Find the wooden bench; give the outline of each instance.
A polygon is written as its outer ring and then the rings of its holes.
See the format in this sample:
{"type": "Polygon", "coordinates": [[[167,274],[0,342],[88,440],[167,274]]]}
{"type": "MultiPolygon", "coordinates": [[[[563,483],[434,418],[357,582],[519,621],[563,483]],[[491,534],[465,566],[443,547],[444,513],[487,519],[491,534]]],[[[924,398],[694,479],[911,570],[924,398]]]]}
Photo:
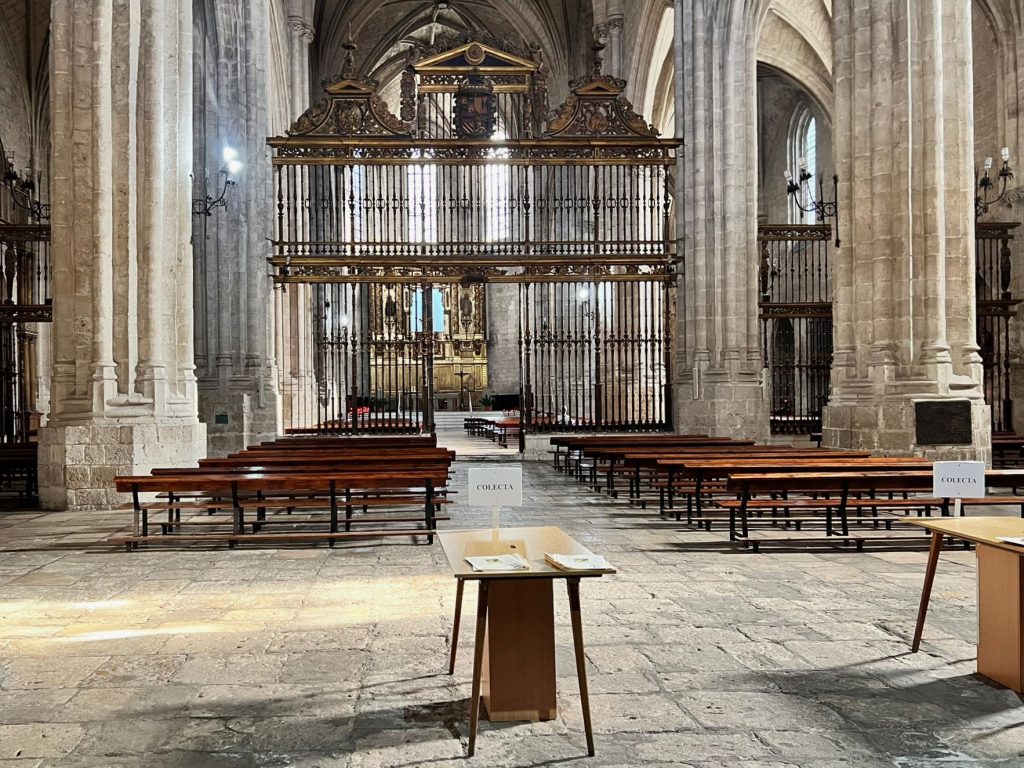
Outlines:
{"type": "Polygon", "coordinates": [[[589,455],[593,457],[595,463],[592,473],[592,483],[595,490],[602,490],[614,498],[618,495],[615,485],[616,474],[629,479],[629,498],[643,507],[647,504],[640,499],[641,481],[645,470],[650,483],[649,487],[655,488],[655,479],[665,476],[665,470],[658,466],[658,459],[685,458],[711,458],[756,457],[782,455],[791,456],[823,457],[831,455],[869,455],[865,452],[859,454],[828,449],[798,448],[787,446],[754,445],[747,441],[739,441],[732,443],[713,443],[708,440],[684,445],[650,448],[609,448],[589,449],[589,455]],[[605,477],[603,483],[597,483],[596,472],[604,471],[605,477]]]}
{"type": "MultiPolygon", "coordinates": [[[[311,472],[295,469],[278,472],[167,471],[148,476],[129,476],[115,478],[117,491],[130,493],[135,517],[132,535],[112,538],[130,549],[155,538],[150,534],[152,505],[141,499],[143,493],[167,493],[167,501],[158,503],[167,514],[166,520],[154,523],[164,533],[156,540],[226,542],[232,547],[240,541],[257,542],[298,540],[291,534],[261,532],[268,523],[267,510],[296,510],[308,503],[314,509],[328,509],[328,527],[326,531],[301,532],[300,540],[326,540],[332,545],[338,538],[346,538],[339,529],[344,515],[345,533],[363,536],[424,535],[431,544],[437,520],[436,506],[444,501],[438,495],[447,483],[447,469],[440,468],[433,470],[381,470],[311,472]],[[380,518],[354,518],[355,507],[365,506],[371,494],[381,494],[379,505],[394,508],[420,507],[424,527],[352,531],[352,525],[363,522],[385,522],[380,518]],[[184,522],[180,514],[183,509],[207,509],[214,504],[219,509],[231,508],[231,531],[188,535],[174,532],[184,525],[208,525],[201,521],[184,522]],[[246,531],[246,511],[255,508],[251,533],[246,531]],[[190,501],[181,500],[188,493],[190,501]]],[[[395,522],[409,522],[409,518],[398,518],[395,522]]]]}
{"type": "MultiPolygon", "coordinates": [[[[867,538],[850,533],[850,522],[867,522],[877,527],[877,511],[886,509],[902,515],[915,511],[928,515],[933,508],[947,515],[952,505],[951,499],[931,497],[932,470],[870,470],[862,466],[858,471],[770,472],[738,472],[730,475],[726,488],[737,495],[736,500],[718,502],[730,512],[730,539],[758,551],[759,545],[816,541],[854,543],[859,550],[867,538]],[[750,512],[760,510],[784,509],[786,513],[777,521],[794,524],[793,510],[805,515],[809,512],[824,512],[825,535],[816,539],[786,537],[780,538],[751,538],[750,533],[750,512]],[[874,514],[864,517],[850,517],[850,510],[869,510],[874,514]],[[881,498],[879,494],[909,494],[904,498],[881,498]],[[786,498],[769,499],[757,498],[766,494],[775,494],[786,498]]],[[[1015,487],[1024,483],[1024,469],[996,469],[986,471],[986,483],[991,487],[1015,487]]],[[[975,506],[1014,506],[1024,515],[1024,496],[998,495],[962,500],[963,509],[975,506]]]]}
{"type": "Polygon", "coordinates": [[[640,446],[660,444],[667,444],[679,438],[686,439],[700,438],[705,439],[711,439],[706,435],[681,435],[661,433],[612,435],[561,435],[551,437],[549,441],[552,447],[553,461],[555,470],[567,470],[567,466],[563,466],[560,460],[562,456],[568,456],[586,446],[640,446]]]}
{"type": "Polygon", "coordinates": [[[305,436],[296,436],[280,437],[271,441],[265,441],[257,445],[248,446],[248,449],[272,449],[291,450],[298,447],[316,448],[323,447],[347,449],[367,450],[391,448],[409,449],[414,448],[432,448],[437,446],[436,435],[376,435],[360,436],[318,435],[312,434],[305,436]]]}
{"type": "Polygon", "coordinates": [[[994,434],[992,438],[993,460],[993,468],[1007,468],[1024,466],[1024,435],[1010,434],[994,434]]]}
{"type": "MultiPolygon", "coordinates": [[[[687,522],[691,523],[695,517],[700,525],[709,531],[714,516],[706,514],[705,501],[708,495],[705,490],[709,481],[724,481],[737,473],[766,473],[781,472],[802,473],[850,471],[883,471],[901,469],[930,469],[931,463],[912,457],[880,457],[830,454],[823,456],[804,457],[792,455],[781,455],[757,457],[734,457],[726,459],[708,459],[670,458],[659,460],[656,464],[668,472],[666,495],[669,509],[673,509],[673,497],[677,489],[674,484],[675,477],[682,477],[692,481],[692,485],[682,489],[687,500],[687,522]]],[[[730,514],[730,538],[734,535],[733,519],[730,514]]],[[[680,511],[676,510],[675,517],[680,520],[680,511]]],[[[663,505],[660,510],[663,515],[666,509],[663,505]]],[[[813,452],[821,449],[808,449],[813,452]]],[[[727,484],[725,490],[731,490],[727,484]]]]}

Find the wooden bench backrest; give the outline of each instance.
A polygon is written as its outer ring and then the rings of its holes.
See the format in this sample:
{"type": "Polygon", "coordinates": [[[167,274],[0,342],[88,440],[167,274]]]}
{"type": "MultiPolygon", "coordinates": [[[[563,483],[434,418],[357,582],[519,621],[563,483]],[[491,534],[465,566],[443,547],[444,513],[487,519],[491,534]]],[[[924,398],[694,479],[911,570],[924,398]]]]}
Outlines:
{"type": "Polygon", "coordinates": [[[118,492],[130,492],[136,489],[141,492],[207,492],[230,493],[234,488],[246,492],[262,491],[270,493],[292,490],[327,491],[333,486],[339,490],[354,488],[378,489],[385,488],[423,488],[429,484],[436,488],[443,488],[447,481],[447,474],[443,472],[394,470],[389,472],[332,472],[312,473],[298,472],[276,473],[188,473],[142,476],[122,476],[115,478],[115,486],[118,492]]]}
{"type": "Polygon", "coordinates": [[[861,452],[839,451],[831,449],[799,448],[784,446],[741,445],[737,446],[719,445],[708,445],[704,446],[669,446],[649,448],[633,447],[606,447],[584,450],[584,454],[597,458],[645,458],[662,456],[666,458],[694,456],[709,454],[726,457],[733,456],[792,455],[854,457],[866,457],[871,455],[865,451],[861,452]]]}
{"type": "Polygon", "coordinates": [[[203,459],[199,462],[200,467],[239,466],[255,463],[299,464],[306,463],[348,463],[399,462],[403,463],[430,460],[454,461],[456,456],[455,452],[442,449],[419,449],[407,451],[375,451],[357,452],[351,451],[337,452],[329,451],[273,452],[248,451],[226,457],[203,459]]]}
{"type": "Polygon", "coordinates": [[[664,442],[699,439],[706,440],[712,439],[717,440],[731,441],[731,438],[713,438],[707,435],[682,435],[662,433],[654,433],[650,434],[616,435],[570,435],[554,436],[550,438],[550,445],[566,447],[570,445],[595,444],[622,444],[630,441],[641,440],[649,442],[664,442]]]}
{"type": "MultiPolygon", "coordinates": [[[[183,468],[156,468],[151,472],[155,476],[227,474],[250,474],[315,473],[319,474],[344,472],[365,474],[394,469],[395,461],[391,461],[343,462],[310,460],[297,462],[253,461],[232,465],[218,465],[183,468]]],[[[421,459],[401,462],[400,471],[409,472],[448,473],[451,462],[445,459],[421,459]]]]}
{"type": "MultiPolygon", "coordinates": [[[[799,492],[839,492],[845,489],[854,492],[901,490],[906,488],[930,491],[933,483],[932,472],[928,470],[880,470],[876,471],[820,472],[794,473],[786,472],[738,472],[729,476],[728,488],[735,491],[764,492],[780,491],[799,492]]],[[[986,482],[991,485],[1024,485],[1024,470],[997,470],[986,470],[986,482]]]]}
{"type": "Polygon", "coordinates": [[[250,449],[281,449],[288,450],[298,446],[316,447],[327,446],[342,448],[364,449],[405,448],[437,447],[436,436],[393,437],[310,437],[288,437],[249,446],[250,449]]]}
{"type": "Polygon", "coordinates": [[[781,473],[852,472],[918,470],[930,469],[930,462],[919,460],[895,460],[884,458],[865,458],[836,460],[791,458],[777,458],[714,460],[687,460],[671,459],[658,462],[658,466],[671,467],[684,476],[711,475],[718,477],[732,476],[733,474],[774,473],[781,473]]]}

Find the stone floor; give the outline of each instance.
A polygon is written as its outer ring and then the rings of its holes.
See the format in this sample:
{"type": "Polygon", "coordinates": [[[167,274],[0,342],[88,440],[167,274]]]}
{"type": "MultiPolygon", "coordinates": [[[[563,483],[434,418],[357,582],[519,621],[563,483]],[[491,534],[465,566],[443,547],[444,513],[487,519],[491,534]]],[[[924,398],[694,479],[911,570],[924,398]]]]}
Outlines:
{"type": "MultiPolygon", "coordinates": [[[[233,766],[465,766],[472,620],[465,621],[457,675],[444,675],[455,589],[439,547],[390,541],[359,547],[125,552],[97,543],[125,523],[121,514],[0,513],[0,766],[182,767],[233,766]]],[[[1024,765],[1024,709],[1021,698],[974,677],[975,591],[973,553],[952,550],[942,559],[922,653],[907,652],[926,554],[917,552],[744,553],[720,546],[721,535],[699,533],[582,492],[546,466],[526,465],[527,505],[503,513],[502,525],[557,523],[619,567],[620,574],[583,584],[583,605],[598,756],[586,759],[565,599],[556,593],[561,718],[545,724],[482,724],[473,766],[701,766],[898,768],[1024,765]]],[[[450,527],[488,525],[491,512],[456,508],[450,527]]],[[[459,464],[454,485],[464,484],[466,464],[459,464]]],[[[465,615],[473,616],[469,589],[465,615]]]]}

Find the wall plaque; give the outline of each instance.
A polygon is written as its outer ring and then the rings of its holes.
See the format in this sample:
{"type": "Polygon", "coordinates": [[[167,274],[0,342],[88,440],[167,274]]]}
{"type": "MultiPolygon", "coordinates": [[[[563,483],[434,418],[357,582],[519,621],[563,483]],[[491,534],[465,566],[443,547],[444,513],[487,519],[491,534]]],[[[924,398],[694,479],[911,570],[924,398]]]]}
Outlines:
{"type": "Polygon", "coordinates": [[[916,445],[972,445],[972,433],[971,406],[968,400],[924,400],[915,402],[916,445]]]}

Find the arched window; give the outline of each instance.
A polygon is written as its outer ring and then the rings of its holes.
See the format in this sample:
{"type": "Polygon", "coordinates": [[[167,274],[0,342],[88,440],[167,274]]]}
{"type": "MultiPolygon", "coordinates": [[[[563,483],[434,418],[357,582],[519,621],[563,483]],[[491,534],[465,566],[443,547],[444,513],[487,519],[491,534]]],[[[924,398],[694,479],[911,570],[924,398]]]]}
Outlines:
{"type": "MultiPolygon", "coordinates": [[[[799,179],[801,174],[805,172],[811,175],[811,179],[802,186],[802,196],[800,201],[806,209],[815,201],[818,188],[818,166],[817,121],[807,104],[803,104],[795,110],[790,130],[788,145],[788,164],[794,179],[799,179]]],[[[790,206],[790,223],[798,223],[802,220],[806,223],[806,213],[802,218],[800,210],[792,200],[790,206]]]]}

